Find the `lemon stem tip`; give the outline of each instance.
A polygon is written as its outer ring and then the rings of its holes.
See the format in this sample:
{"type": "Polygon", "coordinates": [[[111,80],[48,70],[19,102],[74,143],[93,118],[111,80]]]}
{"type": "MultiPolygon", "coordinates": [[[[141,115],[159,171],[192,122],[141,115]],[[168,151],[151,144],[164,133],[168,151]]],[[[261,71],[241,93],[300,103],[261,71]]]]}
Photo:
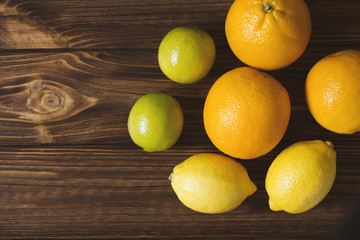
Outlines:
{"type": "Polygon", "coordinates": [[[329,141],[325,141],[325,144],[331,148],[335,148],[334,147],[333,143],[329,141]]]}
{"type": "Polygon", "coordinates": [[[171,173],[168,178],[171,182],[172,178],[173,173],[171,173]]]}

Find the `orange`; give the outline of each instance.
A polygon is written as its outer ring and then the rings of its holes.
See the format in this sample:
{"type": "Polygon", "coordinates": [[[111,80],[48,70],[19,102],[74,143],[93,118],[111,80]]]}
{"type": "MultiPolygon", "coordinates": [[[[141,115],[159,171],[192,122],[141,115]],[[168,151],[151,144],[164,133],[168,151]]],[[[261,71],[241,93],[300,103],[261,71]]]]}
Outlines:
{"type": "Polygon", "coordinates": [[[306,80],[305,89],[307,104],[312,115],[319,124],[325,128],[336,133],[347,134],[352,134],[360,130],[360,50],[345,50],[330,55],[322,59],[315,64],[309,72],[306,80]]]}
{"type": "Polygon", "coordinates": [[[221,151],[233,157],[244,159],[252,159],[264,155],[273,149],[281,140],[287,128],[290,116],[290,101],[288,93],[281,83],[269,75],[255,69],[247,67],[242,67],[231,70],[220,77],[211,88],[206,98],[203,115],[205,129],[212,143],[221,151]]]}
{"type": "Polygon", "coordinates": [[[235,0],[228,12],[225,25],[225,29],[227,40],[234,54],[242,61],[248,65],[257,68],[267,70],[274,70],[286,67],[297,60],[303,53],[309,41],[311,33],[311,19],[308,7],[303,0],[235,0]]]}

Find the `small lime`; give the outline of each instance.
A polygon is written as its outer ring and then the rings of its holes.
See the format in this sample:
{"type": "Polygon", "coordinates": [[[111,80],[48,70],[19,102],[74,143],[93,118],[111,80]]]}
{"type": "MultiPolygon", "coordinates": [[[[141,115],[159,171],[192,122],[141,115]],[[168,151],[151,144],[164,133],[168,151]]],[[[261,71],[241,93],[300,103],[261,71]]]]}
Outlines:
{"type": "Polygon", "coordinates": [[[175,98],[162,92],[154,92],[143,96],[135,103],[130,112],[128,120],[128,129],[130,136],[134,143],[141,147],[146,151],[150,152],[157,151],[162,151],[167,149],[174,145],[180,136],[183,128],[183,113],[180,105],[175,98]]]}
{"type": "Polygon", "coordinates": [[[179,27],[168,32],[161,42],[158,52],[158,60],[160,68],[165,75],[170,79],[178,83],[189,84],[200,80],[208,74],[214,64],[216,52],[215,48],[215,44],[211,36],[206,32],[196,27],[179,27]]]}

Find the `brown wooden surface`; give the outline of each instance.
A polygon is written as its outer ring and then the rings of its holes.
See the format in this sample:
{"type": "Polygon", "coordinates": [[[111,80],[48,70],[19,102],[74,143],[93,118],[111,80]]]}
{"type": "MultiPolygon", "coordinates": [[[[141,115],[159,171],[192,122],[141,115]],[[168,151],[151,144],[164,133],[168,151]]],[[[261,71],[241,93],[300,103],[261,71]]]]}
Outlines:
{"type": "Polygon", "coordinates": [[[251,161],[239,160],[247,169],[259,190],[238,208],[225,214],[211,215],[197,213],[186,208],[179,202],[167,179],[173,167],[193,154],[205,152],[218,152],[207,137],[202,124],[202,108],[207,93],[213,82],[226,71],[243,65],[232,53],[227,44],[224,32],[224,21],[232,0],[175,1],[59,0],[0,0],[0,230],[5,239],[118,239],[122,238],[185,239],[325,239],[336,233],[353,210],[359,198],[360,190],[360,134],[342,135],[329,132],[318,125],[311,116],[306,105],[303,92],[306,75],[313,64],[325,55],[344,49],[360,49],[360,2],[356,0],[334,1],[319,0],[307,1],[312,15],[313,29],[311,40],[303,56],[295,63],[287,68],[269,73],[283,83],[290,95],[292,106],[290,125],[281,143],[267,155],[251,161]],[[320,205],[306,213],[296,215],[270,211],[267,203],[268,199],[264,186],[265,174],[275,156],[292,142],[319,139],[332,141],[338,154],[336,181],[330,193],[320,205]],[[174,148],[158,153],[146,153],[133,144],[127,132],[126,124],[129,111],[138,98],[151,91],[165,91],[178,99],[184,110],[185,122],[183,134],[174,148]],[[217,48],[215,67],[205,79],[192,85],[182,85],[170,81],[160,71],[157,61],[157,48],[162,38],[170,29],[182,25],[195,25],[209,32],[214,38],[217,48]]]}

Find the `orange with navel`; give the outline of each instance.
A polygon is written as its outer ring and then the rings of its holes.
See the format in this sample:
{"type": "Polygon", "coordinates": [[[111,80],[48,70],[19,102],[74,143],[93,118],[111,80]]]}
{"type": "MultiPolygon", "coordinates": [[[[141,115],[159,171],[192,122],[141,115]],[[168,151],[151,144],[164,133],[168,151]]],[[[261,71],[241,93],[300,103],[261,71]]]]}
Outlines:
{"type": "Polygon", "coordinates": [[[225,25],[226,36],[231,49],[238,58],[249,66],[266,70],[274,70],[286,67],[297,60],[303,53],[309,41],[311,33],[311,19],[308,7],[303,0],[235,0],[228,12],[225,25]]]}
{"type": "Polygon", "coordinates": [[[226,73],[217,80],[211,88],[207,96],[204,107],[203,116],[205,129],[210,139],[215,146],[224,153],[236,158],[246,159],[250,159],[262,156],[272,150],[281,140],[287,128],[290,116],[290,101],[288,93],[281,83],[269,75],[255,69],[247,67],[240,67],[232,70],[226,73]]]}

